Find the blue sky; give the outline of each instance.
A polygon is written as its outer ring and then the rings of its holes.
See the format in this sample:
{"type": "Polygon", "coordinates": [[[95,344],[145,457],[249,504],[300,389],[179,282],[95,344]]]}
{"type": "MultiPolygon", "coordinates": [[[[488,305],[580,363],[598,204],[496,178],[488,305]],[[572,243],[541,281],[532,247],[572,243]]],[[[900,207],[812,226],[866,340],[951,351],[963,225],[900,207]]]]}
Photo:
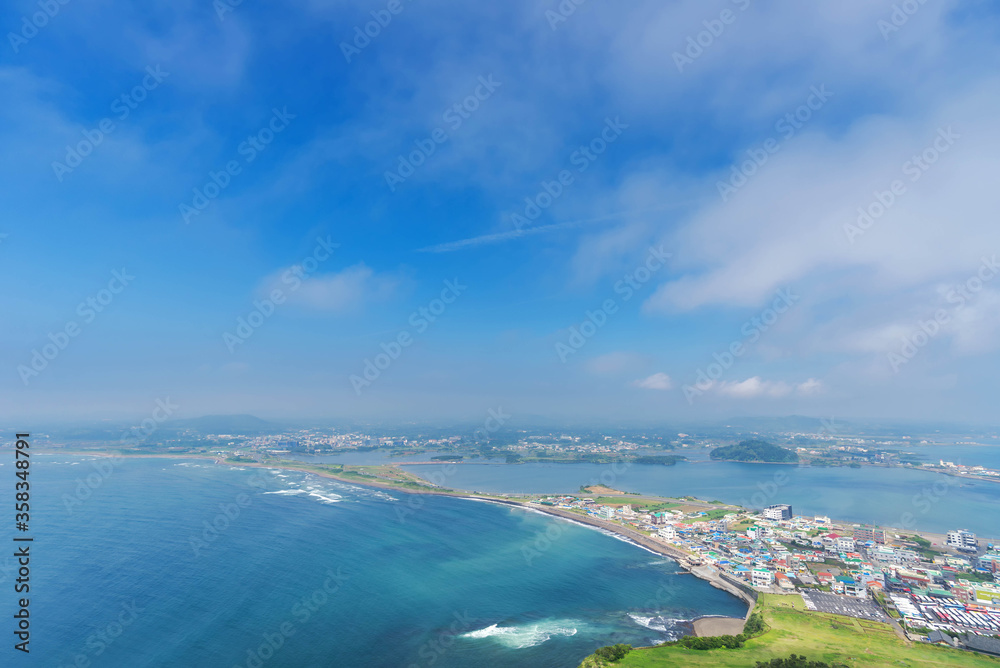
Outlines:
{"type": "Polygon", "coordinates": [[[5,2],[0,63],[3,217],[1,224],[3,417],[107,418],[147,414],[168,396],[182,416],[245,411],[266,417],[484,418],[497,406],[514,416],[649,421],[748,414],[993,420],[1000,332],[1000,280],[993,281],[1000,237],[996,158],[1000,152],[997,12],[988,3],[855,1],[778,8],[752,0],[620,3],[516,0],[495,6],[407,0],[354,3],[294,0],[278,7],[254,2],[5,2]]]}

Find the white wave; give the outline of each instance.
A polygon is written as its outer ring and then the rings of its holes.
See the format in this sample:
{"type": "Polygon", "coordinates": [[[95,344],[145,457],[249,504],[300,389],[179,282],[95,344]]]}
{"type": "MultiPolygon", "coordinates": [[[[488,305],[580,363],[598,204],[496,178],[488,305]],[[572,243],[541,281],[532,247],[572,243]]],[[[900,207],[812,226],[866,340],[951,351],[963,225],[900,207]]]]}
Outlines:
{"type": "Polygon", "coordinates": [[[633,613],[628,613],[628,617],[641,626],[653,630],[660,632],[667,633],[673,630],[678,623],[686,622],[690,620],[660,616],[646,616],[633,613]]]}
{"type": "Polygon", "coordinates": [[[305,490],[297,489],[283,489],[285,490],[280,490],[268,492],[264,492],[263,494],[301,494],[306,493],[305,490]]]}
{"type": "Polygon", "coordinates": [[[327,496],[318,492],[314,491],[309,493],[309,496],[318,498],[324,503],[337,503],[341,501],[342,497],[333,493],[332,496],[327,496]]]}
{"type": "Polygon", "coordinates": [[[572,636],[577,633],[576,622],[570,621],[551,621],[528,625],[505,627],[501,627],[497,624],[463,634],[463,638],[475,639],[490,638],[509,648],[518,649],[540,645],[555,636],[572,636]]]}

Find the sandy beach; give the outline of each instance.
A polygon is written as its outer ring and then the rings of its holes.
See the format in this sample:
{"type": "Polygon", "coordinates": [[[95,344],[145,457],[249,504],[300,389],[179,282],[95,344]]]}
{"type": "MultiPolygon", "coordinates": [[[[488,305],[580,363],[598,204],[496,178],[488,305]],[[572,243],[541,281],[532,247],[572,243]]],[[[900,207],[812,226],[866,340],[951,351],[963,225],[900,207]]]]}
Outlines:
{"type": "Polygon", "coordinates": [[[694,621],[693,625],[695,631],[695,635],[702,637],[730,635],[738,635],[743,631],[745,620],[741,618],[719,617],[703,617],[694,621]]]}

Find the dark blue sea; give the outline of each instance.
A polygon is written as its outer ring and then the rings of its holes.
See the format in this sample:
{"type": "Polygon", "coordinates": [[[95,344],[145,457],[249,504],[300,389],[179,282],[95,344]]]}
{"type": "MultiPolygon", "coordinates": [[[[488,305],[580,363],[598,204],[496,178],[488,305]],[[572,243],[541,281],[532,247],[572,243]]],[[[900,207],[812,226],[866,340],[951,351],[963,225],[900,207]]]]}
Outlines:
{"type": "MultiPolygon", "coordinates": [[[[677,569],[676,563],[604,533],[532,512],[481,502],[379,491],[287,471],[228,467],[195,460],[157,459],[106,460],[62,455],[35,456],[32,462],[31,575],[31,654],[17,657],[16,665],[56,667],[344,667],[574,667],[598,646],[620,642],[643,646],[676,637],[699,615],[744,615],[744,603],[677,569]]],[[[0,557],[0,605],[13,612],[14,557],[0,557]]],[[[13,467],[6,461],[0,469],[2,507],[13,508],[13,467]]],[[[7,642],[12,644],[13,619],[5,611],[7,642]]]]}

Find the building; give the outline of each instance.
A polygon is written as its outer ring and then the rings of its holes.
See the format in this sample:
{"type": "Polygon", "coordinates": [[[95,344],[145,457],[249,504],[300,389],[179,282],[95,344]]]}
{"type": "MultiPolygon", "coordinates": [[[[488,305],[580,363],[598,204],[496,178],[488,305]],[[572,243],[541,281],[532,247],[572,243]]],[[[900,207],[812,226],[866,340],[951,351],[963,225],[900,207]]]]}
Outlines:
{"type": "Polygon", "coordinates": [[[853,532],[853,536],[856,541],[863,542],[873,542],[881,545],[886,543],[886,534],[884,529],[867,525],[855,527],[853,532]]]}
{"type": "Polygon", "coordinates": [[[606,520],[610,520],[614,519],[614,509],[609,506],[602,506],[598,512],[599,517],[606,520]]]}
{"type": "Polygon", "coordinates": [[[962,529],[947,532],[947,546],[963,551],[978,551],[978,542],[974,533],[968,532],[962,529]]]}
{"type": "Polygon", "coordinates": [[[676,528],[671,525],[666,525],[658,531],[658,535],[663,538],[667,540],[675,540],[677,536],[676,528]]]}
{"type": "Polygon", "coordinates": [[[767,507],[764,509],[763,514],[765,518],[776,521],[787,520],[792,518],[792,506],[787,504],[776,504],[767,507]]]}
{"type": "Polygon", "coordinates": [[[995,656],[1000,656],[1000,640],[967,632],[962,641],[967,648],[975,651],[995,656]]]}
{"type": "Polygon", "coordinates": [[[842,553],[847,552],[852,552],[855,548],[855,544],[854,539],[849,537],[841,536],[837,537],[835,545],[837,550],[842,553]]]}
{"type": "Polygon", "coordinates": [[[990,571],[996,573],[1000,572],[1000,555],[987,554],[979,558],[980,566],[982,568],[990,571]]]}
{"type": "Polygon", "coordinates": [[[751,581],[754,586],[759,587],[768,587],[772,584],[774,576],[772,572],[766,569],[760,568],[756,568],[751,571],[751,581]]]}

